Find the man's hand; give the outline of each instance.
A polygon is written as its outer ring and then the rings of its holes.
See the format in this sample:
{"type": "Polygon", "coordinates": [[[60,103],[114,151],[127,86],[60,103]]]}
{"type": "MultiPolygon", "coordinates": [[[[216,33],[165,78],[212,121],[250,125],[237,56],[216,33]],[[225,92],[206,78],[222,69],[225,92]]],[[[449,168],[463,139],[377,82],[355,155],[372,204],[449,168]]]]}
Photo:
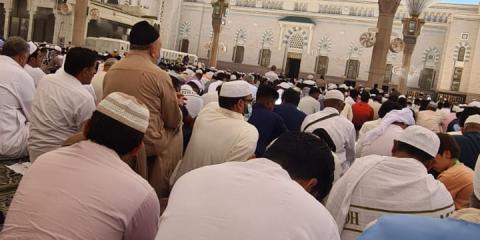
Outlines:
{"type": "Polygon", "coordinates": [[[187,100],[185,96],[182,94],[178,92],[176,93],[177,99],[177,104],[180,106],[184,106],[186,105],[185,101],[187,100]]]}

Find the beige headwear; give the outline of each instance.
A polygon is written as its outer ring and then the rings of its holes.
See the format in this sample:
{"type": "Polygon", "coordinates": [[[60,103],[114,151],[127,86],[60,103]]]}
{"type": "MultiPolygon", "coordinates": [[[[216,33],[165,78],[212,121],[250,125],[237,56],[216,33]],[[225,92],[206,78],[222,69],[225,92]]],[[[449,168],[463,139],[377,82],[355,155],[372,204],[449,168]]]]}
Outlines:
{"type": "Polygon", "coordinates": [[[149,111],[145,105],[138,102],[135,97],[123,93],[117,92],[113,92],[100,102],[96,110],[130,127],[143,133],[145,133],[148,127],[149,123],[149,111]]]}

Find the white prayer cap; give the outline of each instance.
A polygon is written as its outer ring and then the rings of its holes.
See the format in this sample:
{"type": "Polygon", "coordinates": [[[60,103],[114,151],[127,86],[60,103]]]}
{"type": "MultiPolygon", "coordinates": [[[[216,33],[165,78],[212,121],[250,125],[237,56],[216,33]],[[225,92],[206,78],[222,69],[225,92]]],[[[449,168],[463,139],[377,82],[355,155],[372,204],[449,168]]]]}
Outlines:
{"type": "Polygon", "coordinates": [[[128,95],[124,93],[117,92],[113,92],[100,102],[96,110],[119,122],[143,133],[145,133],[148,127],[149,123],[149,111],[147,107],[143,104],[137,101],[135,97],[128,95]]]}
{"type": "Polygon", "coordinates": [[[477,199],[480,199],[480,155],[477,161],[475,167],[474,184],[473,182],[474,188],[474,193],[477,199]]]}
{"type": "Polygon", "coordinates": [[[303,81],[303,84],[311,86],[315,86],[316,85],[315,81],[311,80],[307,80],[303,81]]]}
{"type": "Polygon", "coordinates": [[[437,156],[440,145],[439,137],[435,133],[430,130],[420,126],[415,125],[407,128],[397,137],[394,139],[396,140],[410,145],[418,149],[423,151],[433,157],[437,156]]]}
{"type": "Polygon", "coordinates": [[[214,73],[212,72],[207,72],[206,74],[207,78],[211,79],[213,77],[214,73]]]}
{"type": "Polygon", "coordinates": [[[328,85],[327,89],[330,90],[332,90],[337,89],[337,85],[332,83],[328,84],[328,85]]]}
{"type": "Polygon", "coordinates": [[[397,98],[401,99],[399,98],[406,98],[406,96],[404,95],[401,95],[397,98]]]}
{"type": "Polygon", "coordinates": [[[291,85],[286,82],[283,82],[279,84],[278,87],[285,89],[288,89],[292,87],[291,85]]]}
{"type": "Polygon", "coordinates": [[[465,122],[465,124],[470,123],[480,124],[480,115],[478,114],[474,114],[476,115],[472,115],[467,118],[465,122]]]}
{"type": "Polygon", "coordinates": [[[230,81],[232,82],[228,82],[224,83],[221,89],[220,94],[221,97],[226,97],[235,98],[244,97],[250,95],[251,95],[251,93],[249,85],[250,84],[245,81],[230,81]]]}
{"type": "Polygon", "coordinates": [[[200,69],[198,69],[198,71],[197,69],[195,73],[198,74],[203,74],[203,71],[200,69]]]}
{"type": "Polygon", "coordinates": [[[376,97],[376,94],[370,94],[371,97],[376,97]]]}
{"type": "Polygon", "coordinates": [[[378,92],[380,93],[384,93],[383,89],[379,89],[378,92]]]}
{"type": "Polygon", "coordinates": [[[456,105],[452,107],[452,111],[456,113],[463,112],[464,110],[464,109],[459,107],[459,106],[456,105]]]}
{"type": "Polygon", "coordinates": [[[312,75],[308,75],[307,78],[309,80],[313,80],[314,78],[314,76],[312,75]]]}
{"type": "Polygon", "coordinates": [[[191,76],[195,75],[193,71],[194,70],[188,69],[187,68],[184,72],[186,73],[188,77],[193,77],[191,76]]]}
{"type": "Polygon", "coordinates": [[[473,101],[467,105],[469,106],[467,107],[475,107],[480,108],[480,102],[478,101],[473,101]]]}
{"type": "Polygon", "coordinates": [[[233,80],[237,80],[237,79],[236,75],[231,74],[233,75],[230,76],[230,80],[235,81],[233,80]]]}
{"type": "Polygon", "coordinates": [[[54,48],[53,49],[59,52],[62,52],[62,48],[58,46],[54,46],[54,48]]]}
{"type": "Polygon", "coordinates": [[[334,99],[342,101],[346,100],[344,98],[344,94],[341,92],[337,90],[331,90],[327,92],[325,96],[325,100],[330,99],[334,99]]]}
{"type": "Polygon", "coordinates": [[[30,55],[34,53],[36,51],[37,51],[38,48],[36,44],[31,41],[28,42],[29,48],[29,53],[30,55]]]}
{"type": "Polygon", "coordinates": [[[348,89],[347,85],[345,84],[341,84],[338,88],[342,89],[346,89],[344,90],[348,89]]]}
{"type": "Polygon", "coordinates": [[[350,90],[354,90],[354,87],[352,86],[349,87],[350,90]]]}

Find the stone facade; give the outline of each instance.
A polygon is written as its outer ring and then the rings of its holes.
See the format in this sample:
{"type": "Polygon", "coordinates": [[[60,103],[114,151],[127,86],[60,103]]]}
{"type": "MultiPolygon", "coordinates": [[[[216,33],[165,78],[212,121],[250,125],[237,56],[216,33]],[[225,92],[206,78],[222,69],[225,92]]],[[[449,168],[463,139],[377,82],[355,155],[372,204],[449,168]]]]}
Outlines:
{"type": "MultiPolygon", "coordinates": [[[[267,47],[271,49],[271,64],[284,67],[286,62],[285,57],[291,50],[284,42],[287,33],[297,30],[306,31],[305,43],[301,52],[301,73],[314,73],[317,55],[325,55],[329,57],[329,63],[327,76],[336,79],[344,78],[347,59],[358,59],[360,63],[359,75],[356,81],[362,83],[368,79],[372,48],[364,48],[360,46],[359,39],[360,35],[376,27],[378,12],[378,4],[376,0],[348,1],[324,0],[295,1],[291,0],[230,0],[231,6],[228,12],[226,22],[221,32],[219,61],[231,63],[235,44],[235,34],[240,30],[246,32],[247,38],[244,44],[245,50],[243,64],[251,66],[259,64],[259,53],[262,48],[262,35],[269,31],[273,32],[273,45],[267,47]],[[285,23],[280,20],[286,17],[296,20],[306,18],[312,21],[312,25],[302,21],[285,23]],[[322,42],[329,38],[331,44],[328,50],[322,49],[322,42]]],[[[408,86],[414,89],[420,85],[419,80],[424,68],[435,70],[434,80],[431,84],[434,90],[451,91],[455,66],[461,67],[463,71],[458,92],[469,93],[480,93],[480,70],[473,65],[480,66],[480,5],[436,4],[426,10],[421,17],[425,19],[426,23],[418,40],[413,56],[408,86]],[[455,55],[462,46],[466,47],[469,54],[469,61],[457,62],[455,55]]],[[[178,50],[181,39],[189,39],[189,52],[203,58],[208,58],[208,47],[211,40],[211,9],[210,0],[184,0],[182,6],[176,8],[179,12],[173,15],[181,16],[177,30],[168,32],[177,36],[164,47],[178,50]],[[191,27],[188,36],[181,35],[182,27],[187,25],[191,27]]],[[[394,54],[389,53],[388,63],[393,65],[392,85],[397,84],[401,73],[402,53],[394,54]]],[[[396,14],[393,28],[392,37],[402,37],[402,28],[401,19],[409,15],[406,9],[402,4],[396,14]]],[[[173,26],[178,19],[169,18],[162,22],[162,26],[173,26]]],[[[163,0],[167,2],[181,2],[177,0],[163,0]]]]}

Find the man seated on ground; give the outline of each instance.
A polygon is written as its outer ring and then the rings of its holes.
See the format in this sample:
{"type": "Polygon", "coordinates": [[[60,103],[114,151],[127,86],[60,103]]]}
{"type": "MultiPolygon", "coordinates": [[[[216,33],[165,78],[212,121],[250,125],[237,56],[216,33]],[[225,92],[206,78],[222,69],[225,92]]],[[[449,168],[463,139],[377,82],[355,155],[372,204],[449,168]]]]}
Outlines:
{"type": "Polygon", "coordinates": [[[321,107],[319,100],[318,100],[321,93],[320,91],[321,90],[316,87],[311,87],[309,91],[309,95],[302,98],[301,99],[298,105],[298,108],[307,115],[313,114],[319,111],[320,111],[320,105],[321,107]]]}
{"type": "Polygon", "coordinates": [[[464,163],[464,164],[474,170],[478,155],[480,154],[480,114],[476,114],[468,117],[465,122],[463,126],[462,131],[463,135],[455,135],[454,138],[458,144],[460,148],[460,161],[464,163]]]}
{"type": "Polygon", "coordinates": [[[30,51],[30,55],[28,59],[28,61],[24,68],[27,73],[31,76],[35,83],[36,88],[37,87],[41,79],[46,75],[41,68],[44,59],[46,54],[47,54],[47,49],[45,48],[40,48],[32,42],[29,42],[30,51]]]}
{"type": "Polygon", "coordinates": [[[400,104],[396,102],[389,100],[387,100],[387,101],[383,103],[379,110],[379,119],[371,121],[365,122],[360,130],[358,134],[359,139],[361,139],[365,134],[371,130],[380,126],[383,117],[385,117],[390,111],[397,110],[401,110],[402,108],[400,104]]]}
{"type": "Polygon", "coordinates": [[[359,237],[358,240],[410,240],[414,239],[431,240],[477,240],[480,229],[480,164],[476,164],[474,187],[475,192],[472,197],[470,208],[459,210],[454,213],[450,218],[444,219],[437,219],[429,217],[425,217],[404,215],[394,215],[384,216],[380,218],[359,237]]]}
{"type": "Polygon", "coordinates": [[[356,157],[362,157],[370,155],[391,156],[391,150],[393,147],[394,139],[398,137],[408,126],[415,125],[415,121],[413,116],[413,112],[409,108],[405,108],[401,110],[394,110],[386,114],[386,116],[381,119],[381,124],[376,128],[370,131],[359,139],[356,145],[356,157]]]}
{"type": "Polygon", "coordinates": [[[83,85],[88,85],[96,72],[96,64],[97,52],[84,48],[72,48],[67,54],[65,63],[63,69],[59,69],[55,74],[47,75],[42,81],[38,88],[33,102],[32,117],[32,123],[30,127],[30,135],[28,141],[28,150],[30,154],[30,161],[34,161],[42,154],[56,149],[62,146],[67,139],[80,131],[83,125],[91,116],[95,109],[95,104],[93,96],[89,92],[83,85]]]}
{"type": "Polygon", "coordinates": [[[443,183],[450,192],[455,203],[455,208],[458,209],[469,208],[470,198],[473,192],[473,180],[474,174],[473,170],[467,167],[459,161],[460,153],[460,149],[458,145],[455,141],[452,136],[442,133],[438,133],[441,142],[439,150],[432,168],[439,174],[437,179],[443,183]]]}
{"type": "Polygon", "coordinates": [[[299,92],[291,88],[285,90],[282,95],[282,104],[275,107],[274,112],[278,114],[283,120],[286,126],[289,131],[300,131],[300,127],[306,116],[306,114],[298,109],[298,105],[300,100],[300,92],[299,92]]]}
{"type": "Polygon", "coordinates": [[[395,138],[394,146],[392,150],[392,157],[373,155],[357,159],[346,174],[336,182],[329,196],[326,206],[336,221],[343,240],[351,240],[356,239],[369,223],[383,215],[392,213],[401,214],[418,214],[441,218],[447,217],[455,209],[452,198],[446,187],[427,173],[430,169],[439,150],[440,141],[437,135],[431,131],[419,126],[411,126],[404,130],[401,135],[395,138]]]}
{"type": "Polygon", "coordinates": [[[218,103],[211,103],[202,110],[195,121],[191,138],[186,150],[184,158],[178,164],[172,176],[171,183],[186,173],[194,169],[205,166],[231,161],[245,161],[254,156],[254,154],[259,136],[257,129],[245,120],[244,114],[248,114],[253,98],[247,82],[240,80],[224,83],[221,88],[218,103]]]}
{"type": "Polygon", "coordinates": [[[24,157],[28,156],[27,145],[31,115],[32,102],[35,94],[35,87],[34,82],[30,75],[24,70],[29,54],[29,46],[22,38],[16,37],[11,37],[4,44],[0,58],[0,138],[0,160],[18,158],[24,157]]]}
{"type": "Polygon", "coordinates": [[[425,110],[422,110],[417,113],[417,125],[424,127],[432,131],[437,133],[442,132],[445,127],[443,126],[444,118],[445,116],[441,113],[436,111],[437,107],[436,103],[430,101],[427,105],[425,110]]]}
{"type": "Polygon", "coordinates": [[[334,168],[333,157],[326,143],[314,135],[296,132],[288,132],[279,137],[264,154],[265,158],[250,160],[246,162],[231,162],[205,167],[189,172],[179,179],[172,190],[167,208],[161,218],[157,239],[162,240],[193,239],[198,238],[214,240],[227,239],[263,240],[267,239],[287,240],[336,240],[340,239],[335,222],[320,202],[329,192],[332,185],[334,168]]]}
{"type": "Polygon", "coordinates": [[[365,122],[374,120],[374,111],[372,107],[370,107],[368,103],[370,99],[370,97],[369,93],[365,91],[361,95],[361,101],[356,103],[352,106],[353,116],[353,123],[356,129],[356,130],[360,130],[363,125],[365,122]]]}
{"type": "Polygon", "coordinates": [[[112,239],[153,239],[157,231],[160,211],[158,199],[152,187],[129,167],[130,162],[141,147],[143,138],[149,123],[149,112],[146,106],[137,102],[136,98],[120,93],[112,93],[101,102],[84,129],[84,134],[87,140],[68,147],[61,148],[42,155],[36,160],[23,177],[9,209],[3,231],[0,235],[2,239],[112,239]]]}
{"type": "Polygon", "coordinates": [[[255,153],[256,157],[259,158],[263,157],[266,148],[271,142],[277,138],[287,130],[282,118],[277,114],[273,112],[275,102],[279,96],[278,92],[272,86],[263,85],[258,88],[256,99],[256,102],[253,108],[252,114],[248,121],[251,124],[256,127],[259,133],[259,137],[255,153]]]}
{"type": "Polygon", "coordinates": [[[345,107],[344,96],[339,90],[329,90],[325,96],[325,108],[321,111],[307,116],[302,124],[301,129],[304,132],[313,132],[320,128],[324,128],[335,144],[336,150],[335,152],[342,166],[342,175],[349,167],[355,158],[355,144],[356,134],[355,129],[352,123],[344,117],[340,115],[340,111],[345,107]]]}

